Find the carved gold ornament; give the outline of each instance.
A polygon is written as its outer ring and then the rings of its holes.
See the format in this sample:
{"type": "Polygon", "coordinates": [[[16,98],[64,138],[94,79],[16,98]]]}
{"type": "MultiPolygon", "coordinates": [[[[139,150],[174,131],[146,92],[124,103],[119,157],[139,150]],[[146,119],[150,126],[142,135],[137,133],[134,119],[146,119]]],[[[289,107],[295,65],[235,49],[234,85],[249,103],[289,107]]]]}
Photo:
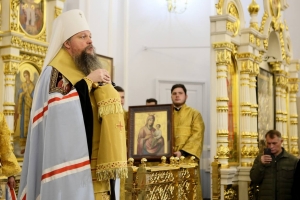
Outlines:
{"type": "Polygon", "coordinates": [[[269,0],[269,4],[272,16],[277,19],[278,17],[279,19],[281,7],[280,0],[269,0]]]}
{"type": "Polygon", "coordinates": [[[216,5],[215,3],[216,10],[217,8],[217,13],[218,15],[222,15],[222,11],[224,2],[224,0],[219,0],[219,1],[216,5]]]}
{"type": "Polygon", "coordinates": [[[221,144],[217,149],[217,156],[220,158],[229,158],[229,154],[230,150],[229,150],[228,146],[224,146],[221,144]]]}
{"type": "Polygon", "coordinates": [[[240,27],[240,20],[239,13],[237,8],[233,2],[229,3],[227,11],[228,13],[236,18],[236,21],[233,23],[228,21],[226,27],[227,25],[227,30],[233,32],[233,36],[236,36],[238,34],[240,27]]]}
{"type": "Polygon", "coordinates": [[[265,11],[263,17],[262,18],[261,25],[259,29],[259,30],[262,34],[264,31],[265,26],[266,22],[267,18],[268,20],[269,15],[267,11],[265,11]]]}

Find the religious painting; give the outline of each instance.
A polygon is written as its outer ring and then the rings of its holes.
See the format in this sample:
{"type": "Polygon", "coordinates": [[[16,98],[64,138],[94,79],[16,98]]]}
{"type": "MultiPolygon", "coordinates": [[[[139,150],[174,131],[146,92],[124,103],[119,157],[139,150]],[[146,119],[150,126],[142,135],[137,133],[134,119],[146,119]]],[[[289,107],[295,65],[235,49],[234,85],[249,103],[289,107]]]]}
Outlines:
{"type": "Polygon", "coordinates": [[[259,143],[263,145],[265,137],[266,132],[272,129],[275,129],[275,94],[274,89],[275,91],[274,79],[273,75],[269,72],[262,69],[260,69],[260,73],[258,75],[257,82],[258,86],[257,87],[258,109],[258,125],[259,143]]]}
{"type": "Polygon", "coordinates": [[[129,118],[128,143],[127,151],[128,153],[128,158],[132,158],[136,161],[140,161],[143,157],[150,161],[160,161],[162,156],[166,156],[168,158],[173,156],[173,108],[172,104],[161,104],[163,105],[145,106],[129,106],[129,118]]]}
{"type": "Polygon", "coordinates": [[[45,13],[45,9],[44,4],[45,6],[44,0],[20,0],[19,9],[19,18],[20,26],[24,32],[28,34],[29,35],[35,36],[39,34],[43,30],[44,24],[45,13]]]}
{"type": "Polygon", "coordinates": [[[112,82],[113,80],[113,58],[105,56],[98,54],[97,55],[101,63],[102,67],[102,68],[106,69],[109,73],[111,77],[112,82]]]}
{"type": "Polygon", "coordinates": [[[15,103],[14,126],[14,152],[17,158],[23,158],[25,150],[26,143],[28,132],[28,128],[33,97],[35,85],[39,76],[39,72],[36,67],[29,63],[23,63],[19,68],[16,75],[15,82],[15,103]]]}

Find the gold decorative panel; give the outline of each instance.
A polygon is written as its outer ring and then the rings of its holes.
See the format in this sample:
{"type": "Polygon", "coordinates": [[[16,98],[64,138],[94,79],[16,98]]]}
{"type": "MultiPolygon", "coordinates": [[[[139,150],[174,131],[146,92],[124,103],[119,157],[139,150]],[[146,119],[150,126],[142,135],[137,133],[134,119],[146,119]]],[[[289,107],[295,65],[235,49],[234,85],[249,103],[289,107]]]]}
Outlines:
{"type": "Polygon", "coordinates": [[[227,10],[228,14],[229,14],[235,17],[236,19],[236,21],[234,22],[230,22],[228,21],[226,26],[228,31],[229,31],[233,32],[233,36],[236,36],[238,34],[240,27],[240,19],[238,10],[236,6],[233,2],[232,2],[228,4],[228,8],[227,10]]]}

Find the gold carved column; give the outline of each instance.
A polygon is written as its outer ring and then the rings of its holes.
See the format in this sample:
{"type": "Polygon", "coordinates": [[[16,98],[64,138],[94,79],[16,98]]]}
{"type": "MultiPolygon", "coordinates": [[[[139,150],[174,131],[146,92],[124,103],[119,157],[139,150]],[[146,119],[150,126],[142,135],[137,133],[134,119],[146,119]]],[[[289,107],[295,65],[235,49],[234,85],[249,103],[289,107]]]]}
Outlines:
{"type": "Polygon", "coordinates": [[[229,151],[228,142],[228,102],[229,100],[227,88],[227,80],[228,66],[231,62],[231,53],[234,47],[232,43],[223,42],[225,43],[215,43],[213,46],[216,52],[217,79],[217,137],[217,155],[222,168],[227,168],[228,166],[229,151]]]}
{"type": "Polygon", "coordinates": [[[258,146],[258,122],[257,124],[258,116],[258,112],[257,93],[257,77],[259,73],[259,64],[261,61],[257,56],[253,63],[253,70],[251,70],[250,77],[250,98],[251,110],[250,129],[251,138],[250,140],[251,144],[250,147],[250,151],[251,161],[254,162],[254,160],[258,154],[259,151],[258,146]]]}
{"type": "Polygon", "coordinates": [[[275,78],[275,82],[276,108],[276,129],[280,132],[281,132],[283,140],[283,146],[285,150],[289,151],[289,146],[288,139],[289,141],[288,132],[288,128],[287,119],[288,121],[287,114],[288,116],[287,107],[288,103],[287,86],[288,79],[287,76],[287,72],[284,71],[281,61],[276,61],[274,62],[270,62],[271,69],[274,74],[275,78]]]}
{"type": "Polygon", "coordinates": [[[253,122],[252,118],[253,102],[251,104],[251,100],[250,85],[250,75],[253,70],[253,62],[255,58],[255,55],[248,53],[238,53],[238,59],[240,71],[240,134],[241,140],[240,138],[241,150],[240,152],[241,156],[241,166],[244,167],[251,166],[253,162],[252,151],[252,131],[255,131],[251,127],[251,121],[253,122]]]}
{"type": "Polygon", "coordinates": [[[296,156],[300,155],[299,154],[298,143],[298,129],[297,131],[298,118],[297,109],[296,100],[298,89],[298,78],[290,78],[289,81],[289,93],[290,99],[289,97],[290,117],[290,128],[289,132],[290,142],[290,153],[291,153],[296,156]]]}
{"type": "Polygon", "coordinates": [[[10,129],[13,130],[14,116],[14,110],[15,102],[14,104],[15,88],[15,75],[18,69],[19,65],[21,61],[21,57],[20,56],[6,55],[2,55],[2,59],[4,64],[4,76],[5,74],[4,81],[4,95],[3,112],[6,117],[7,122],[10,129]]]}

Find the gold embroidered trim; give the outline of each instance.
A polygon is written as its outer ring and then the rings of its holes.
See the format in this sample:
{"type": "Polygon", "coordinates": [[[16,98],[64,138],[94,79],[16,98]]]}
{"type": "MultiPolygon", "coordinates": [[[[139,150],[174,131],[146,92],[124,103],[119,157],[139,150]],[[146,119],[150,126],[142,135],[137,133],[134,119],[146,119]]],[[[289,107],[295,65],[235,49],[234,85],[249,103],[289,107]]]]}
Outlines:
{"type": "Polygon", "coordinates": [[[113,114],[122,114],[123,112],[123,108],[120,102],[121,102],[120,99],[112,98],[105,101],[101,101],[97,103],[98,105],[98,111],[99,117],[102,117],[106,115],[113,114]]]}
{"type": "Polygon", "coordinates": [[[109,163],[98,165],[97,164],[96,175],[98,181],[102,181],[111,179],[122,178],[128,178],[128,173],[127,162],[125,161],[119,161],[117,162],[109,163]]]}

